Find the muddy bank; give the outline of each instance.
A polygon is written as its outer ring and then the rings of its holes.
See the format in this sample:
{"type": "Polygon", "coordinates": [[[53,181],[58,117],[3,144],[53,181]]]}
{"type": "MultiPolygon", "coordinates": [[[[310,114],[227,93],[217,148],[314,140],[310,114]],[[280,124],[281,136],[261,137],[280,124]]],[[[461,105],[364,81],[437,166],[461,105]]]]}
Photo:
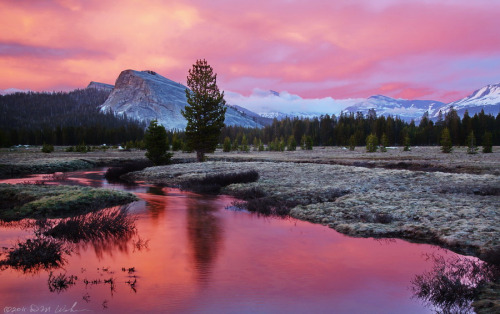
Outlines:
{"type": "Polygon", "coordinates": [[[9,221],[18,220],[26,218],[58,218],[72,216],[109,207],[126,204],[131,202],[137,200],[136,196],[130,193],[118,191],[86,187],[72,186],[39,185],[25,184],[12,185],[8,184],[0,184],[0,220],[9,221]]]}
{"type": "Polygon", "coordinates": [[[268,195],[298,206],[291,208],[290,215],[296,218],[326,225],[338,231],[352,236],[369,237],[395,237],[421,242],[438,244],[460,253],[480,256],[500,245],[500,177],[492,175],[456,174],[436,172],[421,172],[320,164],[280,162],[205,162],[154,167],[126,175],[127,180],[143,181],[171,186],[179,186],[185,181],[218,173],[230,173],[253,170],[257,170],[260,176],[257,182],[241,184],[232,184],[222,189],[222,193],[241,195],[252,189],[258,189],[268,195]]]}

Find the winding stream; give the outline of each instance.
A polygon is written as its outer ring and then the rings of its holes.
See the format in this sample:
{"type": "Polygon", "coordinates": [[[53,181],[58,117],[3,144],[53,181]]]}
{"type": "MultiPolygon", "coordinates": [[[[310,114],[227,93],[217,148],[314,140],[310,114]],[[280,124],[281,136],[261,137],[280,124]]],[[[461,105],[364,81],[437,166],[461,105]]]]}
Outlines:
{"type": "MultiPolygon", "coordinates": [[[[415,244],[399,240],[381,240],[347,237],[326,227],[292,219],[285,220],[260,216],[230,209],[233,198],[226,196],[205,196],[170,188],[141,185],[110,184],[103,178],[104,168],[91,171],[72,172],[65,178],[53,180],[44,175],[33,176],[28,178],[0,181],[6,183],[45,180],[47,184],[74,184],[130,191],[142,198],[129,206],[129,213],[135,217],[136,233],[130,237],[74,244],[63,268],[25,273],[8,267],[0,271],[0,305],[4,311],[57,313],[67,311],[87,311],[117,313],[373,313],[431,313],[433,309],[414,296],[411,287],[414,277],[432,269],[433,261],[429,256],[457,257],[455,253],[431,245],[415,244]],[[48,283],[49,276],[61,275],[75,279],[71,284],[60,289],[52,289],[48,283]]],[[[14,224],[0,224],[0,247],[9,247],[33,234],[33,230],[14,224]]]]}

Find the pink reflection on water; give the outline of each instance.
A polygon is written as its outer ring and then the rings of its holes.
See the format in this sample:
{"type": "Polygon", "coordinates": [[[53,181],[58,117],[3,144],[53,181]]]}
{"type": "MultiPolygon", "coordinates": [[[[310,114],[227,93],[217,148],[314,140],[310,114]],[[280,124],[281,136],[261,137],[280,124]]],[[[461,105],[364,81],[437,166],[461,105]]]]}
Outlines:
{"type": "MultiPolygon", "coordinates": [[[[130,211],[136,218],[137,235],[120,243],[97,248],[90,243],[81,246],[69,257],[63,273],[78,275],[79,279],[76,285],[61,293],[51,293],[47,287],[47,272],[26,276],[10,269],[0,272],[0,306],[22,306],[39,303],[50,307],[78,302],[78,308],[111,313],[215,312],[220,313],[248,312],[289,313],[427,313],[432,311],[413,298],[408,287],[413,277],[431,268],[432,264],[425,259],[426,254],[442,254],[450,256],[455,254],[430,245],[414,244],[399,240],[379,240],[347,237],[325,227],[291,219],[284,220],[262,217],[251,213],[226,210],[234,199],[227,196],[203,196],[170,188],[140,185],[122,188],[135,191],[142,200],[131,204],[130,211]],[[104,279],[115,278],[116,286],[113,292],[107,284],[85,285],[82,280],[104,279]],[[138,280],[133,290],[126,281],[138,280]],[[132,267],[137,271],[131,273],[121,271],[132,267]],[[148,243],[141,248],[136,245],[140,241],[148,243]]],[[[0,243],[6,245],[16,237],[22,238],[28,236],[25,230],[0,227],[0,243]]],[[[85,184],[96,184],[96,176],[104,174],[100,171],[74,173],[68,180],[85,184]]],[[[101,187],[121,188],[103,181],[101,187]]]]}

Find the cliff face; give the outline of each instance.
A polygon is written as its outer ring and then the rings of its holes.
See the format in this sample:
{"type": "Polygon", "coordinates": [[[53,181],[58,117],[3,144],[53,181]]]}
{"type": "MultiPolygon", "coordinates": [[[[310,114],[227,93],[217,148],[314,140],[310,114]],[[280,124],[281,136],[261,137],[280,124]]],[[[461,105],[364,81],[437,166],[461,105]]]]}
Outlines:
{"type": "MultiPolygon", "coordinates": [[[[101,110],[106,111],[110,110],[118,114],[125,114],[129,117],[148,122],[155,119],[167,129],[185,129],[187,122],[182,115],[181,111],[187,104],[185,92],[186,86],[175,82],[152,71],[144,71],[124,70],[118,77],[114,88],[106,102],[102,105],[101,110]]],[[[231,107],[228,107],[225,121],[226,125],[237,125],[247,127],[263,127],[257,122],[231,107]]]]}

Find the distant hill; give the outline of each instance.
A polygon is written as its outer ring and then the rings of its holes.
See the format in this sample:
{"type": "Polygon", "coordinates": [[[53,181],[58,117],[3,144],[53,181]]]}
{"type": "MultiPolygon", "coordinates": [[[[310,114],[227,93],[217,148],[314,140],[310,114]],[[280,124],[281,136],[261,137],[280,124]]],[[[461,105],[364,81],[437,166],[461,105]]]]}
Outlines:
{"type": "MultiPolygon", "coordinates": [[[[127,117],[146,122],[156,119],[162,125],[171,130],[176,129],[181,130],[185,129],[187,122],[182,115],[181,111],[187,105],[187,101],[185,91],[187,87],[162,76],[152,71],[144,71],[126,70],[121,72],[111,93],[107,100],[101,107],[101,111],[111,111],[121,115],[125,114],[127,117]]],[[[225,124],[231,126],[233,125],[254,128],[255,127],[260,128],[264,126],[263,121],[257,117],[253,117],[243,113],[230,106],[227,107],[225,124]]]]}

